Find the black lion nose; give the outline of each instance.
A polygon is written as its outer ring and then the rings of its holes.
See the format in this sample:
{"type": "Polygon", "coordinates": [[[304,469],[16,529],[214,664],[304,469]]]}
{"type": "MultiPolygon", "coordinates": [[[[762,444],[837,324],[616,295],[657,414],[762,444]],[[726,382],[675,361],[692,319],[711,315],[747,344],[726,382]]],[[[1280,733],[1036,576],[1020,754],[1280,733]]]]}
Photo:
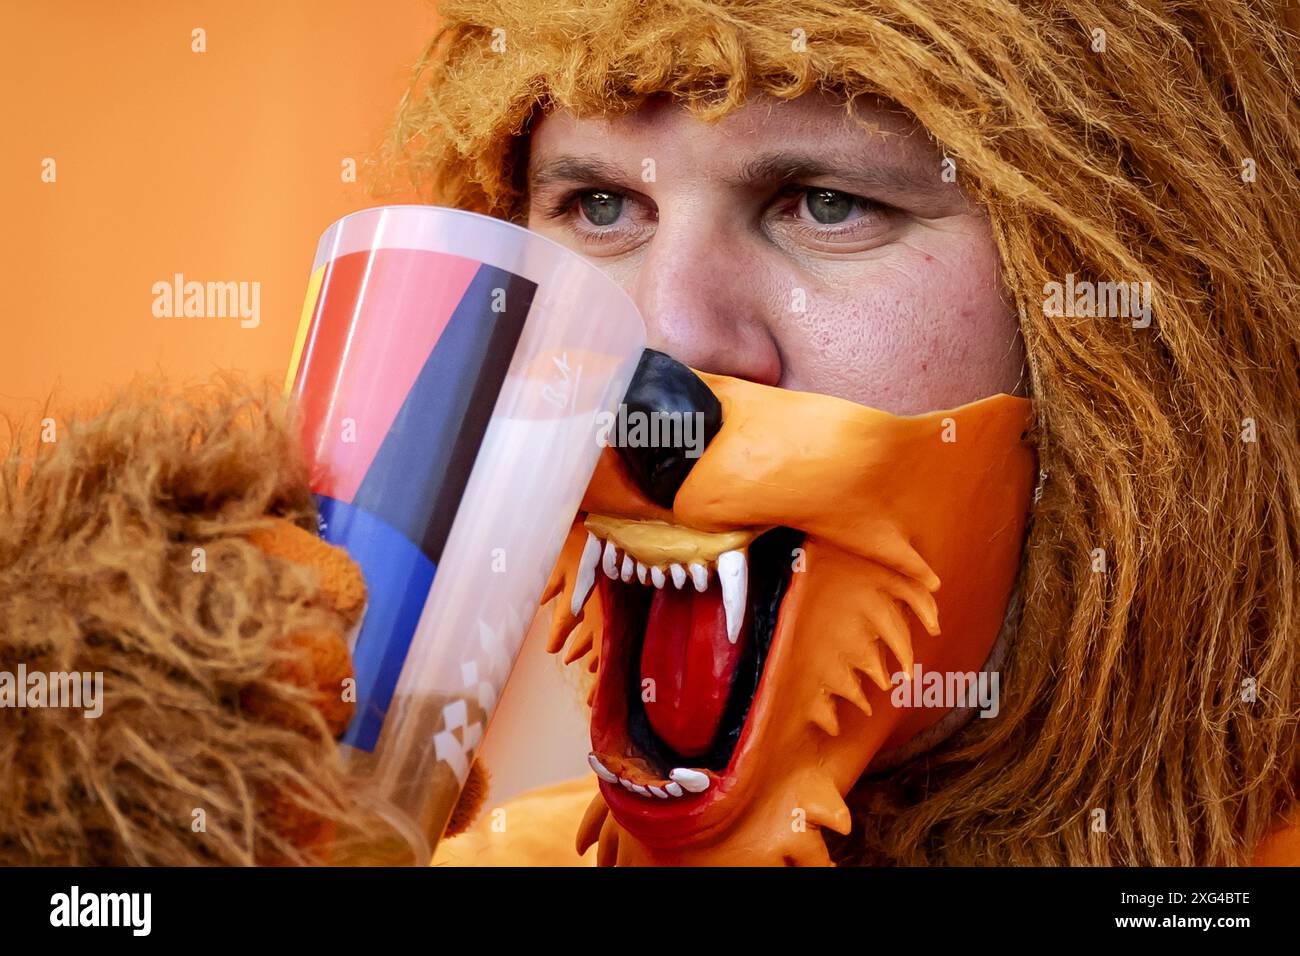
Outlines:
{"type": "Polygon", "coordinates": [[[722,426],[722,405],[706,384],[685,365],[658,351],[645,349],[624,399],[624,412],[629,426],[622,440],[615,442],[617,450],[639,486],[652,502],[671,509],[676,494],[700,455],[722,426]]]}

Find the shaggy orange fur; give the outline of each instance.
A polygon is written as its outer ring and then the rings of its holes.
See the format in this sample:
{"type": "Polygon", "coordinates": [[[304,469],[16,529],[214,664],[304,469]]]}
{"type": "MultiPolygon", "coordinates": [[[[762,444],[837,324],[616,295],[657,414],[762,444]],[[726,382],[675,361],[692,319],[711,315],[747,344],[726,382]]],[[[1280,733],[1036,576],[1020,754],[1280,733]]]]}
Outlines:
{"type": "MultiPolygon", "coordinates": [[[[314,535],[315,515],[291,406],[268,385],[254,388],[229,380],[182,392],[157,382],[130,387],[103,407],[61,423],[10,427],[10,447],[0,466],[0,671],[103,673],[104,714],[87,720],[81,710],[0,708],[0,865],[178,865],[324,862],[335,837],[361,842],[384,837],[380,828],[353,800],[357,784],[346,781],[335,742],[354,710],[340,690],[353,671],[343,634],[358,621],[367,596],[359,570],[346,554],[314,535]]],[[[487,773],[475,764],[447,830],[453,835],[470,824],[486,796],[487,773]]]]}
{"type": "Polygon", "coordinates": [[[1290,3],[1199,0],[1170,5],[1097,0],[1012,4],[970,0],[588,0],[449,0],[394,127],[388,160],[408,170],[430,200],[518,220],[524,216],[528,124],[548,110],[607,116],[636,109],[649,95],[675,95],[703,121],[721,117],[758,92],[785,99],[821,90],[844,98],[881,97],[914,115],[955,162],[964,186],[989,212],[1029,356],[1044,484],[1034,515],[1021,584],[1022,619],[1005,668],[1002,718],[975,722],[937,752],[856,788],[854,832],[832,849],[841,862],[1147,864],[1242,864],[1278,814],[1300,797],[1300,374],[1300,181],[1300,10],[1290,3]],[[1154,323],[1140,330],[1121,320],[1045,315],[1043,286],[1070,273],[1082,280],[1153,282],[1154,323]],[[1108,813],[1104,835],[1088,826],[1094,807],[1108,813]],[[1091,570],[1098,547],[1107,555],[1107,573],[1091,570]]]}
{"type": "Polygon", "coordinates": [[[360,607],[343,608],[323,589],[317,568],[268,553],[306,533],[267,516],[282,515],[311,527],[313,518],[303,462],[287,405],[271,392],[222,388],[186,395],[131,391],[94,417],[18,432],[0,473],[0,670],[103,672],[103,716],[88,720],[77,709],[0,709],[0,862],[7,864],[156,864],[310,862],[340,823],[365,829],[349,798],[333,737],[351,714],[338,708],[340,678],[352,673],[341,635],[360,607]]]}

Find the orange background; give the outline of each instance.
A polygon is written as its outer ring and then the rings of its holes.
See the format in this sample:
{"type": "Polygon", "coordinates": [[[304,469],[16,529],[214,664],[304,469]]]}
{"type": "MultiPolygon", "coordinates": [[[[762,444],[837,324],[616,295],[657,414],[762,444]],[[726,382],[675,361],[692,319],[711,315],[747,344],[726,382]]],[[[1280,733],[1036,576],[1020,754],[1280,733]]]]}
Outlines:
{"type": "Polygon", "coordinates": [[[0,88],[3,105],[0,186],[5,218],[0,234],[5,296],[0,354],[0,412],[28,412],[56,388],[59,400],[94,395],[142,370],[201,377],[224,367],[283,377],[318,237],[333,219],[372,204],[366,159],[374,154],[419,55],[434,30],[434,12],[427,0],[228,0],[104,3],[100,0],[57,0],[28,4],[7,0],[0,9],[0,88]],[[260,326],[242,329],[238,318],[155,318],[152,285],[179,272],[188,280],[261,282],[260,326]],[[357,160],[357,182],[342,181],[344,159],[357,160]],[[206,30],[206,52],[192,52],[193,29],[206,30]],[[42,161],[55,160],[57,181],[42,182],[42,161]]]}
{"type": "MultiPolygon", "coordinates": [[[[154,0],[109,4],[99,0],[3,1],[0,11],[0,189],[5,218],[0,230],[4,307],[0,314],[0,412],[30,420],[52,394],[55,408],[96,396],[140,371],[194,379],[232,368],[280,382],[285,372],[318,238],[333,220],[363,207],[416,198],[390,194],[375,200],[370,166],[415,63],[434,31],[435,14],[428,0],[154,0]],[[260,325],[241,329],[239,318],[155,318],[153,283],[170,282],[178,271],[188,280],[261,283],[260,325]],[[357,182],[341,179],[346,157],[357,160],[357,182]],[[206,30],[206,53],[192,51],[194,28],[206,30]],[[42,161],[55,159],[56,181],[42,182],[42,161]]],[[[524,650],[480,753],[493,778],[490,799],[500,801],[528,787],[586,772],[587,731],[579,694],[543,647],[539,631],[524,650]]]]}

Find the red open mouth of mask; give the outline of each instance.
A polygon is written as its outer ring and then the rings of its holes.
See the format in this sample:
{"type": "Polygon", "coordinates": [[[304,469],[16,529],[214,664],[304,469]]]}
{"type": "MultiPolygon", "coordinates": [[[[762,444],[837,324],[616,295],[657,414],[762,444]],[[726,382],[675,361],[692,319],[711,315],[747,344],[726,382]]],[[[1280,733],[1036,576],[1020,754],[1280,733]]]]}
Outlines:
{"type": "Polygon", "coordinates": [[[601,793],[584,822],[579,844],[599,839],[605,863],[828,863],[821,827],[846,832],[850,824],[843,798],[875,755],[934,724],[944,712],[895,706],[890,693],[914,668],[979,670],[996,638],[1015,582],[1034,473],[1028,400],[1002,395],[944,412],[902,418],[832,397],[772,388],[722,376],[698,375],[664,357],[651,388],[628,393],[640,409],[704,414],[697,458],[673,447],[621,447],[604,453],[547,592],[556,601],[550,647],[594,669],[591,766],[601,779],[601,793]]]}

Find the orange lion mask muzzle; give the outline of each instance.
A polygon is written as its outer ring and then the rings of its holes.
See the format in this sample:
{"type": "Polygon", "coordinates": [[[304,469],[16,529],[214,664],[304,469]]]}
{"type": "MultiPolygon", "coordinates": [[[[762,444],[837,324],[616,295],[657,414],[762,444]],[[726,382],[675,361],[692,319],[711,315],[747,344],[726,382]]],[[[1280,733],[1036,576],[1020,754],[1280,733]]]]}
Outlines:
{"type": "Polygon", "coordinates": [[[952,707],[897,706],[895,690],[918,673],[967,674],[982,669],[996,640],[1016,581],[1035,471],[1028,399],[1001,395],[935,414],[899,417],[836,398],[763,386],[732,378],[679,369],[716,395],[722,425],[678,481],[655,486],[624,449],[606,449],[545,594],[555,599],[548,648],[571,662],[584,658],[593,672],[590,763],[600,778],[600,791],[579,827],[579,853],[598,839],[601,865],[829,865],[821,827],[847,834],[851,819],[844,798],[876,754],[903,744],[941,719],[952,707]]]}

